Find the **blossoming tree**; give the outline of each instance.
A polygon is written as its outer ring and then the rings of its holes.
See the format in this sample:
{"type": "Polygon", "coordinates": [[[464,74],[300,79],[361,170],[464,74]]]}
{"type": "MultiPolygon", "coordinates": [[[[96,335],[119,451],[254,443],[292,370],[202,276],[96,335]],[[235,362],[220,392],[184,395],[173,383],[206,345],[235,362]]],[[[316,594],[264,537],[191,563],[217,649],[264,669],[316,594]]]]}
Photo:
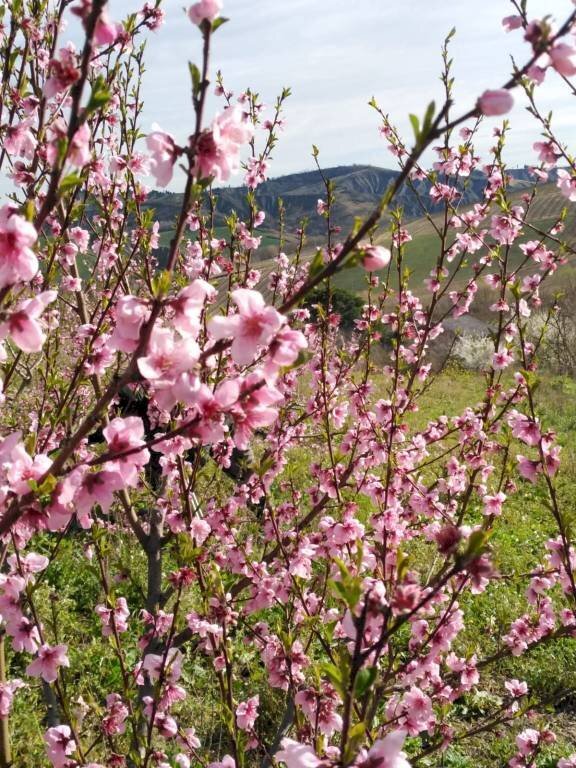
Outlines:
{"type": "MultiPolygon", "coordinates": [[[[326,223],[326,244],[308,259],[302,239],[294,254],[280,251],[265,281],[258,268],[259,228],[266,219],[253,192],[267,176],[288,90],[281,94],[269,116],[251,90],[235,99],[218,76],[219,114],[206,115],[211,40],[223,22],[221,0],[201,0],[188,9],[189,22],[204,43],[201,66],[190,65],[195,122],[184,145],[159,128],[145,137],[140,130],[144,33],[162,27],[162,7],[148,3],[122,22],[110,20],[104,0],[12,0],[3,6],[1,34],[0,163],[14,188],[0,211],[0,324],[3,410],[0,461],[0,766],[176,768],[261,766],[387,768],[442,764],[444,751],[474,736],[512,730],[517,736],[512,766],[534,766],[557,736],[536,717],[542,706],[523,680],[491,678],[500,688],[497,702],[467,721],[458,705],[501,661],[576,636],[576,560],[569,520],[556,486],[561,447],[538,415],[536,398],[539,339],[527,334],[529,315],[541,305],[540,287],[574,251],[562,237],[563,215],[544,229],[528,221],[540,180],[555,179],[568,205],[576,199],[576,165],[537,106],[538,84],[557,73],[571,90],[576,69],[575,12],[562,23],[529,18],[525,2],[503,24],[526,40],[526,62],[464,114],[454,115],[448,42],[443,49],[445,101],[416,120],[411,150],[381,108],[382,134],[400,170],[373,214],[339,239],[331,217],[336,193],[329,179],[316,211],[326,223]],[[552,532],[526,582],[525,602],[495,650],[481,657],[461,640],[478,599],[499,577],[490,540],[506,518],[509,503],[524,482],[542,489],[552,532]],[[436,375],[427,356],[447,317],[470,313],[481,280],[493,291],[494,343],[481,394],[463,412],[442,414],[421,425],[413,417],[436,375]],[[478,125],[508,112],[517,90],[524,90],[539,133],[533,187],[514,198],[503,158],[508,124],[495,121],[495,147],[483,162],[474,153],[478,125]],[[440,212],[435,263],[422,291],[404,267],[409,233],[394,199],[401,188],[427,182],[430,201],[440,212]],[[353,336],[343,337],[329,298],[312,317],[305,298],[341,270],[356,265],[366,270],[367,301],[353,336]],[[165,259],[158,259],[159,231],[143,180],[150,175],[159,187],[181,182],[182,202],[165,259]],[[227,237],[215,236],[212,186],[244,171],[250,216],[229,216],[227,237]],[[485,183],[482,201],[467,209],[459,201],[472,173],[482,170],[485,183]],[[64,22],[71,13],[81,18],[85,38],[80,50],[62,39],[64,22]],[[374,353],[384,327],[392,336],[387,361],[380,366],[374,353]],[[430,146],[438,156],[430,170],[420,160],[430,146]]],[[[558,758],[558,768],[576,766],[575,754],[558,758]]]]}

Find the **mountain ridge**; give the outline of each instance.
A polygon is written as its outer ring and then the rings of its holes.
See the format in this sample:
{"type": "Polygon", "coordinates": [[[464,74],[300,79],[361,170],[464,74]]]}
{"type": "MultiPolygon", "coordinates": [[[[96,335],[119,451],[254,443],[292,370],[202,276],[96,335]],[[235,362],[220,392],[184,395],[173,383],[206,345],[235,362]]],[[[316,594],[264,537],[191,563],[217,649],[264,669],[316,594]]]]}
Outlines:
{"type": "MultiPolygon", "coordinates": [[[[280,224],[278,200],[282,198],[285,215],[285,230],[292,236],[301,225],[302,220],[307,220],[307,233],[312,242],[326,233],[326,220],[315,212],[317,201],[326,197],[325,185],[319,170],[292,173],[272,178],[262,183],[254,192],[257,205],[267,215],[261,230],[272,237],[277,236],[280,224]]],[[[335,201],[332,208],[331,224],[345,231],[352,228],[356,219],[368,217],[390,185],[399,175],[399,171],[366,164],[332,166],[321,171],[325,177],[333,181],[335,201]]],[[[402,185],[395,199],[396,206],[401,207],[407,220],[415,219],[426,213],[434,213],[442,210],[442,205],[436,205],[430,197],[431,184],[427,179],[402,185]]],[[[217,227],[225,227],[225,220],[233,211],[244,221],[249,218],[250,211],[246,196],[248,189],[245,185],[213,188],[216,201],[215,223],[217,227]]],[[[155,209],[161,231],[171,231],[182,200],[181,193],[154,191],[149,194],[147,206],[155,209]]],[[[461,193],[461,204],[471,205],[482,200],[486,179],[486,173],[476,170],[457,185],[461,193]]],[[[532,184],[528,168],[508,169],[512,184],[518,191],[532,184]]]]}

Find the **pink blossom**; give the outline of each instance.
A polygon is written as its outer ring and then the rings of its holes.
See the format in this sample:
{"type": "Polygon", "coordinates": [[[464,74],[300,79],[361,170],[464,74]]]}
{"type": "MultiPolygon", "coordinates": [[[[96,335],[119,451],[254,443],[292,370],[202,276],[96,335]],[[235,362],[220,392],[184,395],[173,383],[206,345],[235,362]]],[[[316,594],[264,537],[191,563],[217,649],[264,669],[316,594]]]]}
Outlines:
{"type": "Polygon", "coordinates": [[[200,352],[198,345],[191,338],[181,339],[177,338],[171,329],[155,326],[151,335],[146,354],[138,359],[138,368],[143,377],[151,381],[157,386],[171,385],[180,374],[192,368],[199,358],[200,352]]]}
{"type": "Polygon", "coordinates": [[[7,477],[14,492],[22,495],[28,492],[30,489],[29,481],[38,479],[50,468],[51,464],[49,457],[44,454],[38,454],[33,458],[29,455],[22,444],[18,444],[11,453],[11,461],[7,468],[7,477]]]}
{"type": "Polygon", "coordinates": [[[132,295],[127,295],[120,298],[116,307],[116,323],[113,334],[110,339],[110,347],[114,350],[120,350],[126,352],[132,352],[136,349],[139,340],[141,327],[148,315],[148,308],[142,301],[132,295]]]}
{"type": "Polygon", "coordinates": [[[321,762],[310,746],[298,742],[289,738],[283,738],[281,743],[282,749],[276,753],[276,760],[284,762],[287,768],[317,768],[321,762]]]}
{"type": "Polygon", "coordinates": [[[45,734],[44,738],[47,746],[47,755],[54,768],[65,768],[71,764],[67,757],[76,751],[76,745],[70,727],[66,725],[59,725],[48,729],[45,734]]]}
{"type": "Polygon", "coordinates": [[[237,314],[212,317],[208,322],[208,330],[215,339],[233,338],[231,352],[233,360],[239,365],[248,365],[254,358],[260,346],[268,344],[284,323],[285,318],[281,315],[271,306],[266,306],[262,295],[256,291],[241,288],[232,292],[231,296],[238,309],[237,314]]]}
{"type": "Polygon", "coordinates": [[[247,170],[245,182],[249,189],[256,189],[258,186],[266,181],[268,169],[268,164],[263,160],[255,158],[250,158],[247,162],[247,170]]]}
{"type": "Polygon", "coordinates": [[[512,429],[512,435],[528,445],[535,446],[540,442],[541,434],[538,424],[527,417],[513,410],[508,417],[508,423],[512,429]]]}
{"type": "Polygon", "coordinates": [[[546,75],[546,69],[536,64],[534,64],[528,68],[527,73],[527,77],[531,80],[536,84],[539,85],[543,83],[546,75]]]}
{"type": "Polygon", "coordinates": [[[528,686],[526,682],[515,679],[508,680],[510,681],[505,681],[504,685],[506,689],[514,698],[518,698],[527,694],[528,692],[528,686]]]}
{"type": "Polygon", "coordinates": [[[511,31],[522,27],[522,17],[516,14],[505,17],[502,20],[502,24],[507,31],[511,31]]]}
{"type": "Polygon", "coordinates": [[[531,728],[527,728],[520,733],[516,738],[516,743],[520,754],[526,756],[531,754],[538,745],[540,740],[540,733],[536,730],[531,728]]]}
{"type": "Polygon", "coordinates": [[[481,95],[478,101],[478,108],[481,113],[486,116],[497,116],[505,114],[511,110],[513,106],[513,98],[508,90],[501,89],[499,90],[487,90],[481,95]]]}
{"type": "Polygon", "coordinates": [[[270,352],[264,368],[265,375],[274,377],[279,368],[289,366],[296,362],[301,351],[307,348],[308,344],[303,333],[285,326],[279,330],[270,345],[270,352]]]}
{"type": "Polygon", "coordinates": [[[518,470],[521,476],[533,483],[537,480],[537,474],[541,472],[541,466],[539,462],[527,458],[522,455],[517,455],[516,458],[518,462],[518,470]]]}
{"type": "Polygon", "coordinates": [[[360,768],[365,765],[368,768],[410,768],[410,765],[406,758],[406,754],[401,750],[406,736],[406,732],[402,730],[397,730],[390,733],[383,739],[376,740],[368,752],[366,760],[360,763],[360,768]]]}
{"type": "Polygon", "coordinates": [[[172,323],[181,334],[196,337],[200,329],[200,316],[206,302],[213,301],[216,296],[216,291],[214,287],[202,279],[196,279],[192,283],[181,290],[170,305],[174,311],[174,316],[172,323]]]}
{"type": "Polygon", "coordinates": [[[20,554],[18,558],[14,555],[8,556],[8,563],[12,571],[17,571],[23,575],[29,583],[33,578],[33,574],[39,573],[46,569],[49,563],[49,559],[45,556],[31,552],[25,555],[20,554]]]}
{"type": "Polygon", "coordinates": [[[533,149],[539,153],[538,159],[546,165],[555,165],[556,162],[560,154],[558,150],[558,146],[552,141],[541,142],[534,142],[533,149]]]}
{"type": "Polygon", "coordinates": [[[71,666],[67,654],[67,646],[62,644],[54,646],[44,644],[39,648],[37,657],[26,669],[27,674],[36,677],[42,677],[46,682],[51,683],[57,679],[58,675],[58,668],[62,666],[67,667],[71,666]]]}
{"type": "Polygon", "coordinates": [[[39,294],[34,298],[21,303],[16,310],[9,315],[7,322],[0,324],[0,339],[9,334],[16,345],[23,351],[29,353],[40,351],[45,341],[44,324],[39,318],[48,304],[54,301],[58,294],[54,291],[46,291],[39,294]]]}
{"type": "Polygon", "coordinates": [[[499,491],[497,494],[491,496],[489,495],[484,496],[483,501],[484,508],[483,513],[489,516],[499,516],[502,511],[502,505],[507,498],[505,494],[499,491]]]}
{"type": "Polygon", "coordinates": [[[22,217],[14,213],[10,206],[5,206],[0,209],[0,289],[21,282],[31,280],[38,270],[38,261],[31,248],[37,241],[37,232],[33,225],[22,217]]]}
{"type": "Polygon", "coordinates": [[[517,220],[523,211],[517,210],[518,216],[500,215],[495,215],[491,217],[490,233],[499,244],[512,244],[519,235],[522,228],[522,220],[517,220]]]}
{"type": "Polygon", "coordinates": [[[422,690],[416,686],[412,686],[408,692],[404,695],[402,702],[403,711],[405,715],[405,724],[409,733],[415,735],[423,730],[427,730],[434,720],[434,716],[431,699],[422,690]]]}
{"type": "Polygon", "coordinates": [[[0,683],[0,719],[4,719],[8,717],[11,709],[14,693],[19,689],[23,687],[24,683],[19,679],[14,679],[4,683],[0,683]]]}
{"type": "Polygon", "coordinates": [[[91,160],[90,143],[91,136],[89,127],[87,123],[83,123],[74,134],[70,142],[66,158],[69,163],[77,168],[81,168],[87,164],[91,160]]]}
{"type": "Polygon", "coordinates": [[[221,761],[214,762],[209,764],[207,768],[236,768],[236,763],[233,757],[229,755],[224,755],[221,761]]]}
{"type": "Polygon", "coordinates": [[[365,270],[370,271],[376,271],[386,268],[390,262],[391,256],[390,251],[382,246],[366,245],[360,245],[362,252],[362,265],[365,270]]]}
{"type": "Polygon", "coordinates": [[[84,476],[74,500],[77,513],[80,518],[86,518],[95,503],[99,505],[103,513],[107,513],[113,501],[115,492],[120,490],[124,485],[123,477],[117,472],[107,470],[103,470],[98,472],[87,472],[84,476]]]}
{"type": "Polygon", "coordinates": [[[125,597],[119,597],[116,601],[115,607],[111,608],[103,605],[97,605],[94,610],[103,624],[102,633],[104,637],[113,636],[115,632],[120,633],[127,631],[128,627],[127,621],[130,614],[125,597]]]}
{"type": "MultiPolygon", "coordinates": [[[[130,416],[124,419],[120,417],[114,419],[103,429],[103,434],[108,444],[108,450],[112,455],[130,451],[143,445],[144,429],[142,421],[139,417],[130,416]]],[[[126,456],[122,456],[110,464],[111,468],[118,472],[126,484],[134,486],[137,482],[138,471],[149,462],[150,455],[147,449],[133,452],[126,456]]]]}
{"type": "MultiPolygon", "coordinates": [[[[16,616],[11,618],[7,622],[7,630],[12,638],[12,647],[17,652],[21,652],[25,651],[32,654],[36,654],[41,642],[39,632],[35,624],[30,620],[23,616],[16,616]]],[[[4,619],[8,619],[5,614],[4,619]]]]}
{"type": "Polygon", "coordinates": [[[48,67],[49,76],[44,85],[44,94],[48,99],[59,94],[74,84],[80,77],[80,73],[77,67],[76,54],[73,46],[70,45],[66,48],[59,49],[58,57],[51,60],[48,67]]]}
{"type": "Polygon", "coordinates": [[[98,46],[110,46],[115,42],[122,31],[122,25],[110,21],[105,7],[100,14],[94,30],[94,43],[98,46]]]}
{"type": "Polygon", "coordinates": [[[559,169],[557,172],[558,179],[557,180],[557,185],[563,195],[566,197],[572,202],[576,202],[576,177],[564,169],[559,169]]]}
{"type": "Polygon", "coordinates": [[[106,696],[106,714],[102,721],[102,730],[109,736],[125,733],[125,721],[129,715],[128,707],[123,703],[122,698],[117,694],[113,693],[106,696]]]}
{"type": "Polygon", "coordinates": [[[570,77],[576,74],[576,49],[566,43],[558,42],[549,50],[549,55],[552,66],[558,73],[566,77],[570,77]]]}
{"type": "Polygon", "coordinates": [[[509,366],[514,360],[514,356],[505,348],[499,350],[493,354],[492,363],[492,367],[496,370],[502,370],[509,366]]]}
{"type": "Polygon", "coordinates": [[[201,0],[193,4],[188,11],[188,15],[191,21],[196,25],[201,25],[205,20],[211,23],[220,15],[223,5],[222,0],[201,0]]]}
{"type": "Polygon", "coordinates": [[[177,155],[175,142],[171,135],[158,129],[148,135],[146,141],[147,147],[152,154],[151,159],[150,172],[155,178],[158,185],[165,188],[171,181],[173,173],[173,168],[177,155]]]}
{"type": "Polygon", "coordinates": [[[27,119],[16,125],[7,126],[4,141],[4,147],[11,155],[24,157],[27,159],[32,159],[38,142],[31,131],[32,119],[27,119]]]}
{"type": "Polygon", "coordinates": [[[196,150],[196,174],[202,178],[213,178],[218,181],[226,181],[231,175],[239,170],[240,164],[240,148],[253,137],[253,126],[249,123],[240,107],[236,106],[227,108],[221,115],[216,116],[212,124],[212,128],[203,132],[198,139],[196,150]]]}
{"type": "Polygon", "coordinates": [[[236,709],[236,721],[239,729],[248,731],[252,730],[255,722],[258,716],[259,696],[257,695],[239,704],[236,709]]]}

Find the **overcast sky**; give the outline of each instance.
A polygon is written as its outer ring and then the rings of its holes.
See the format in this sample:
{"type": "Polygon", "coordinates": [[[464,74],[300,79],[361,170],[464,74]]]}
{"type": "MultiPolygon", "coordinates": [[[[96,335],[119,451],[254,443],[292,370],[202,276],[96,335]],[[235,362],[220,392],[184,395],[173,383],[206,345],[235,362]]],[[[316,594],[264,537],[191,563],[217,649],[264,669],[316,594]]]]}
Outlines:
{"type": "MultiPolygon", "coordinates": [[[[510,73],[510,54],[521,65],[530,54],[520,32],[505,33],[500,20],[514,11],[507,0],[254,0],[225,0],[224,14],[231,19],[214,35],[212,66],[222,70],[227,87],[237,94],[248,86],[260,93],[264,103],[271,105],[284,84],[290,86],[293,94],[286,104],[286,126],[275,153],[271,176],[313,168],[311,144],[319,146],[322,165],[366,163],[393,168],[393,160],[378,132],[378,116],[366,103],[373,96],[409,139],[408,113],[422,114],[432,97],[441,102],[440,49],[444,37],[454,25],[457,31],[451,45],[456,81],[456,112],[470,108],[479,92],[502,85],[510,73]]],[[[200,63],[201,37],[183,12],[184,0],[165,0],[166,23],[159,31],[149,34],[143,95],[146,103],[143,128],[147,132],[155,122],[182,140],[192,132],[193,119],[187,61],[200,63]]],[[[544,113],[553,108],[559,137],[574,144],[576,103],[554,72],[549,74],[537,94],[544,113]]],[[[525,110],[525,100],[519,91],[511,118],[513,129],[507,157],[510,165],[522,165],[535,161],[532,145],[539,130],[525,110]]],[[[536,18],[550,12],[560,23],[574,7],[571,0],[528,0],[529,14],[536,18]]],[[[110,15],[116,19],[133,6],[133,0],[110,0],[110,15]]],[[[485,151],[491,144],[490,134],[497,120],[487,120],[479,150],[485,151]]],[[[220,108],[213,98],[208,114],[220,108]]]]}

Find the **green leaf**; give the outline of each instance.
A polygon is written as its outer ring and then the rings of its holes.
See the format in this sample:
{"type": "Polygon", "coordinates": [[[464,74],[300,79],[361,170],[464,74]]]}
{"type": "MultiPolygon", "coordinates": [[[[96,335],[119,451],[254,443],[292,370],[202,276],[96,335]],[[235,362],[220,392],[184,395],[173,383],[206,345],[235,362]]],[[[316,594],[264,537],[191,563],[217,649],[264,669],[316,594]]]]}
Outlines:
{"type": "Polygon", "coordinates": [[[104,77],[103,76],[99,76],[93,83],[91,95],[86,108],[86,113],[90,114],[99,110],[108,104],[111,98],[111,95],[104,77]]]}
{"type": "Polygon", "coordinates": [[[59,188],[61,192],[65,192],[78,186],[83,183],[83,178],[77,174],[70,174],[63,178],[60,183],[59,188]]]}
{"type": "Polygon", "coordinates": [[[221,26],[229,21],[229,18],[223,17],[221,17],[212,22],[212,32],[214,32],[218,30],[221,26]]]}
{"type": "Polygon", "coordinates": [[[154,298],[161,298],[167,294],[171,283],[171,273],[164,269],[159,275],[155,276],[152,280],[152,287],[154,298]]]}
{"type": "Polygon", "coordinates": [[[40,494],[50,494],[56,488],[58,480],[53,475],[49,474],[42,483],[37,489],[40,494]]]}
{"type": "Polygon", "coordinates": [[[435,102],[431,101],[428,106],[425,114],[423,123],[422,132],[425,136],[429,132],[434,118],[436,107],[435,102]]]}
{"type": "Polygon", "coordinates": [[[417,116],[413,114],[409,114],[409,118],[414,134],[417,145],[420,141],[420,125],[419,120],[417,116]]]}
{"type": "Polygon", "coordinates": [[[485,550],[489,537],[489,532],[482,530],[476,530],[468,537],[467,547],[463,557],[467,561],[480,555],[485,550]]]}
{"type": "Polygon", "coordinates": [[[359,671],[355,679],[354,692],[355,696],[360,698],[368,691],[375,681],[377,674],[377,667],[365,667],[359,671]]]}
{"type": "Polygon", "coordinates": [[[350,729],[348,733],[348,738],[345,752],[343,758],[344,765],[349,765],[355,757],[365,737],[366,728],[364,722],[359,722],[350,729]]]}
{"type": "Polygon", "coordinates": [[[322,249],[318,249],[315,256],[310,264],[309,271],[309,278],[316,277],[324,268],[324,261],[322,249]]]}
{"type": "Polygon", "coordinates": [[[202,79],[201,73],[198,67],[192,62],[188,62],[188,65],[192,81],[193,93],[195,97],[199,95],[201,87],[202,79]]]}
{"type": "Polygon", "coordinates": [[[327,677],[333,686],[343,698],[346,696],[346,691],[348,680],[348,669],[344,660],[340,659],[341,663],[339,667],[330,662],[320,663],[319,668],[320,672],[327,677]]]}

